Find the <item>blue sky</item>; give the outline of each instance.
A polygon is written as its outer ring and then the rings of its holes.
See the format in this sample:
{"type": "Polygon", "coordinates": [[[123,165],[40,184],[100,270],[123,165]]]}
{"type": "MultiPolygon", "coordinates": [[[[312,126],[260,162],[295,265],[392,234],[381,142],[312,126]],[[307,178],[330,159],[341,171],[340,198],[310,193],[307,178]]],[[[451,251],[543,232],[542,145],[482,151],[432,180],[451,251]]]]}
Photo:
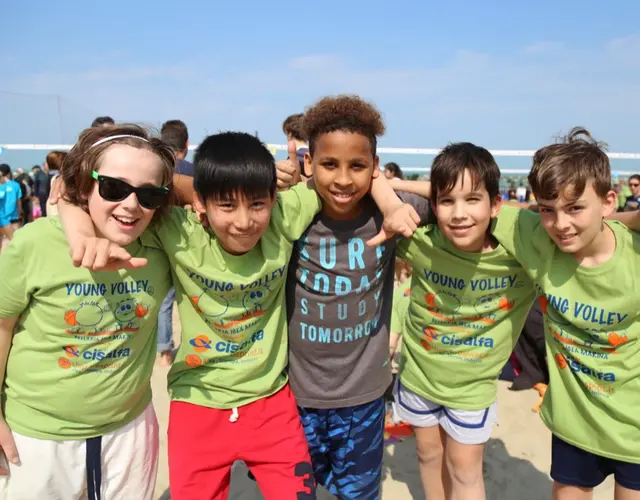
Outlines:
{"type": "Polygon", "coordinates": [[[134,121],[159,126],[165,119],[180,118],[188,124],[193,141],[220,130],[258,131],[264,141],[282,143],[281,122],[290,113],[301,111],[323,95],[348,92],[373,100],[384,114],[388,130],[380,145],[400,147],[442,147],[449,141],[468,140],[496,149],[535,149],[577,123],[588,127],[614,151],[640,152],[640,3],[636,0],[605,1],[429,1],[327,0],[310,2],[220,1],[89,2],[32,0],[23,2],[5,2],[0,43],[0,143],[71,141],[97,115],[108,114],[120,121],[134,121]]]}

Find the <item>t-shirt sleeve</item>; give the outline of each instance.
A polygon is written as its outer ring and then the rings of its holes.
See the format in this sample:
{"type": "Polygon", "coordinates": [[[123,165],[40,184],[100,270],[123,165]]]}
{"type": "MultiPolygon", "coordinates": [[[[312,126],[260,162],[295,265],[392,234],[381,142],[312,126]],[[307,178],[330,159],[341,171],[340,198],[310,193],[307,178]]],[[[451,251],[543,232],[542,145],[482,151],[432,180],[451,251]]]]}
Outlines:
{"type": "Polygon", "coordinates": [[[6,318],[19,316],[27,308],[30,297],[27,281],[29,275],[28,270],[28,260],[32,250],[40,247],[28,241],[24,234],[29,231],[24,229],[16,232],[13,239],[6,248],[0,255],[0,275],[3,279],[2,287],[0,285],[0,317],[6,318]]]}
{"type": "MultiPolygon", "coordinates": [[[[405,297],[403,293],[401,294],[395,294],[394,299],[390,327],[390,332],[396,334],[402,335],[404,330],[404,324],[409,305],[409,297],[405,297]]],[[[404,286],[402,291],[404,292],[404,286]]]]}
{"type": "Polygon", "coordinates": [[[277,194],[278,198],[277,203],[272,212],[272,219],[275,225],[288,240],[295,241],[299,239],[321,209],[322,205],[321,200],[316,191],[306,186],[306,183],[300,183],[288,190],[277,194]]]}
{"type": "Polygon", "coordinates": [[[492,224],[492,233],[498,241],[525,269],[534,270],[550,258],[555,249],[555,245],[546,232],[541,223],[540,215],[530,210],[507,206],[503,206],[492,224]]]}
{"type": "Polygon", "coordinates": [[[168,252],[181,240],[185,238],[185,234],[188,230],[189,223],[187,211],[179,207],[171,207],[169,213],[159,220],[150,225],[139,238],[143,246],[159,249],[168,252]]]}
{"type": "Polygon", "coordinates": [[[431,208],[429,200],[418,195],[416,195],[411,193],[401,192],[396,193],[400,199],[405,203],[410,204],[417,212],[421,219],[421,226],[427,224],[431,215],[431,208]]]}

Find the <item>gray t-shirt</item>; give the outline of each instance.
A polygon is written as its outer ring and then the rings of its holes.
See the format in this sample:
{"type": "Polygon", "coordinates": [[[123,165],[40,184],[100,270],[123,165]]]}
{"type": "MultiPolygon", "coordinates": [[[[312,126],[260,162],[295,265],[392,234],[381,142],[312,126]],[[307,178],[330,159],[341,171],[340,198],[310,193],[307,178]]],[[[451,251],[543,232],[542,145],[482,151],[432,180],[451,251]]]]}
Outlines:
{"type": "MultiPolygon", "coordinates": [[[[366,199],[365,208],[358,218],[346,221],[331,219],[322,213],[317,216],[294,248],[290,263],[287,286],[287,309],[289,321],[289,370],[290,384],[299,406],[320,409],[350,407],[370,402],[382,396],[392,380],[389,359],[389,329],[394,283],[395,240],[389,240],[379,247],[366,247],[365,242],[377,234],[382,226],[383,217],[371,200],[366,199]]],[[[427,220],[429,207],[427,199],[402,193],[401,198],[415,207],[423,221],[427,220]]]]}

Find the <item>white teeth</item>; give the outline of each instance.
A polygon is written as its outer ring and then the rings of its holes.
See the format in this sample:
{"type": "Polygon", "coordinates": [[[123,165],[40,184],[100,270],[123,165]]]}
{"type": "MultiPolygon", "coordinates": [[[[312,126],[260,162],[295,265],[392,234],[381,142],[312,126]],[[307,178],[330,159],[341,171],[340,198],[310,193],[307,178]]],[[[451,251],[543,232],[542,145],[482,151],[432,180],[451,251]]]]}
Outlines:
{"type": "Polygon", "coordinates": [[[113,216],[116,220],[124,224],[133,224],[138,220],[136,219],[132,219],[115,216],[113,216]]]}

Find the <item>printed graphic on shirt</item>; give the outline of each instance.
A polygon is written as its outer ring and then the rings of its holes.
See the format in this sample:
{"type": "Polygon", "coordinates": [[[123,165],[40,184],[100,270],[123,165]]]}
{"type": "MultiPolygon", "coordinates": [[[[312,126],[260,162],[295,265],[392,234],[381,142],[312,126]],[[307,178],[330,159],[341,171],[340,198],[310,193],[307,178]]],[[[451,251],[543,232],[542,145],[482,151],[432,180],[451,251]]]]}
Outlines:
{"type": "Polygon", "coordinates": [[[60,368],[84,372],[109,372],[121,369],[125,360],[131,355],[131,348],[124,346],[133,334],[137,333],[141,327],[141,323],[149,319],[151,312],[149,302],[155,291],[153,286],[149,285],[149,280],[126,280],[119,282],[111,283],[89,282],[70,282],[64,284],[64,292],[67,297],[77,298],[77,305],[67,308],[62,319],[65,326],[64,332],[69,336],[69,344],[62,347],[57,363],[60,368]]]}
{"type": "Polygon", "coordinates": [[[517,298],[522,296],[521,290],[525,285],[525,281],[516,274],[497,277],[466,280],[462,278],[425,269],[421,271],[430,291],[424,295],[424,306],[431,317],[422,331],[421,346],[430,353],[451,356],[469,362],[481,362],[490,355],[490,350],[494,348],[496,342],[492,328],[507,313],[517,305],[517,298]]]}
{"type": "Polygon", "coordinates": [[[630,315],[621,312],[551,294],[544,295],[538,286],[538,300],[546,320],[548,340],[551,344],[554,360],[560,370],[571,370],[588,392],[595,396],[608,398],[616,392],[617,374],[613,368],[603,368],[600,363],[609,364],[610,357],[619,355],[629,342],[628,328],[621,325],[630,315]],[[585,325],[584,329],[578,330],[571,323],[585,325]]]}
{"type": "Polygon", "coordinates": [[[381,245],[375,248],[367,248],[362,238],[350,238],[346,246],[347,253],[344,260],[345,269],[343,273],[336,273],[337,259],[337,247],[345,248],[345,244],[332,237],[320,238],[317,245],[311,246],[306,236],[298,241],[299,263],[298,282],[300,286],[319,297],[317,301],[308,295],[299,297],[296,306],[300,310],[299,334],[302,341],[324,344],[338,344],[354,342],[367,337],[377,329],[380,318],[381,293],[382,289],[379,285],[388,256],[385,256],[385,246],[381,245]],[[319,264],[319,266],[305,266],[307,260],[319,264]],[[318,255],[310,256],[310,248],[317,250],[318,255]],[[374,265],[366,266],[365,260],[374,265]],[[366,252],[373,254],[367,257],[366,252]]]}
{"type": "Polygon", "coordinates": [[[235,283],[228,281],[223,282],[202,276],[194,270],[187,270],[188,277],[198,286],[197,293],[189,293],[189,298],[195,310],[211,330],[198,334],[187,341],[193,352],[185,355],[185,364],[194,368],[210,363],[248,363],[257,361],[265,353],[261,343],[264,339],[264,330],[260,327],[277,290],[282,286],[286,267],[283,266],[249,283],[235,283]]]}

